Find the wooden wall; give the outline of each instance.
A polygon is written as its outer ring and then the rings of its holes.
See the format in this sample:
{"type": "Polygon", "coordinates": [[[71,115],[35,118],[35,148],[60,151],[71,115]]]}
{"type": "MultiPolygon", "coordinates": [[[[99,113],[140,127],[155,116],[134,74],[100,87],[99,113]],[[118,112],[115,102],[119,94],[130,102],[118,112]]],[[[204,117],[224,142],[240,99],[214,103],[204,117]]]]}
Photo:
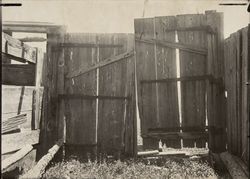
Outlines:
{"type": "Polygon", "coordinates": [[[208,133],[205,129],[209,128],[209,138],[210,148],[214,151],[225,150],[225,144],[216,142],[216,138],[220,138],[221,134],[214,133],[214,128],[221,129],[224,127],[223,92],[222,88],[223,66],[223,15],[214,11],[208,11],[204,14],[192,14],[162,17],[135,19],[135,36],[136,66],[138,87],[139,110],[141,121],[144,148],[158,148],[159,139],[169,147],[181,148],[181,139],[183,139],[183,147],[190,147],[205,147],[205,143],[208,142],[208,133]],[[178,96],[177,83],[180,83],[180,95],[178,96]],[[221,115],[214,106],[216,103],[220,110],[221,115]],[[208,121],[208,126],[206,126],[206,118],[208,121]],[[181,71],[177,75],[177,69],[181,71]],[[176,65],[179,59],[179,66],[176,65]],[[216,82],[221,79],[220,83],[216,82]],[[179,49],[178,54],[176,49],[179,49]]]}
{"type": "Polygon", "coordinates": [[[250,36],[250,31],[248,26],[230,35],[230,37],[225,40],[224,51],[225,49],[225,82],[227,94],[226,107],[227,105],[227,149],[230,153],[239,157],[247,164],[249,165],[249,100],[249,92],[250,58],[249,52],[250,36]]]}

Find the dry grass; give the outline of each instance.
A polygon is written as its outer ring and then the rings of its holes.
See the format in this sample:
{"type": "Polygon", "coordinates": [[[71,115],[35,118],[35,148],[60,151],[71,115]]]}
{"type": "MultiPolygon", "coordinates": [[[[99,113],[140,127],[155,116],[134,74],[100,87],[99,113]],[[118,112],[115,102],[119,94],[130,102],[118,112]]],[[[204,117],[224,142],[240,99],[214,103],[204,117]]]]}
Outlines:
{"type": "Polygon", "coordinates": [[[89,162],[83,163],[76,160],[72,160],[55,164],[46,171],[43,178],[94,178],[98,179],[103,178],[135,178],[146,179],[153,178],[151,179],[164,178],[192,178],[196,177],[201,178],[217,178],[217,177],[214,171],[208,164],[206,161],[195,161],[188,159],[183,159],[179,158],[173,159],[162,159],[164,158],[153,161],[151,160],[141,159],[136,161],[132,160],[120,161],[104,161],[99,163],[95,162],[89,162]]]}

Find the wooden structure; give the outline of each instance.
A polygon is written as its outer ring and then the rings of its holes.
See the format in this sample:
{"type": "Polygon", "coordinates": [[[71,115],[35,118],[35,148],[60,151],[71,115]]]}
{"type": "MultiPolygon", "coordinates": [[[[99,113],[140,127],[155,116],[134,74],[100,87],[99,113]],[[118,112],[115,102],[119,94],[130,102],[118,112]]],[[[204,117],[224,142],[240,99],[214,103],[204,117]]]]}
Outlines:
{"type": "Polygon", "coordinates": [[[249,26],[248,26],[230,35],[230,37],[225,40],[224,51],[225,49],[225,85],[227,97],[227,133],[227,148],[228,152],[240,158],[245,164],[249,166],[249,110],[249,106],[250,96],[249,92],[250,60],[249,50],[250,48],[250,30],[249,26]]]}
{"type": "Polygon", "coordinates": [[[33,47],[19,40],[12,37],[12,33],[18,32],[45,33],[49,32],[52,33],[57,33],[56,29],[61,26],[54,26],[50,24],[46,26],[46,24],[37,24],[25,22],[4,22],[3,24],[1,56],[2,62],[2,126],[5,131],[12,132],[2,135],[2,159],[8,164],[2,171],[6,177],[13,177],[11,173],[17,168],[23,168],[24,172],[32,167],[39,158],[38,152],[42,155],[41,146],[46,145],[45,140],[41,140],[42,135],[40,131],[43,131],[44,116],[45,112],[42,108],[42,104],[47,104],[43,97],[44,93],[44,73],[43,73],[45,58],[45,54],[41,49],[33,47]],[[11,63],[18,60],[19,64],[11,63]],[[34,146],[26,148],[25,146],[30,146],[34,146]]]}
{"type": "MultiPolygon", "coordinates": [[[[97,153],[120,154],[124,154],[131,155],[136,154],[134,150],[136,145],[135,104],[134,80],[133,35],[129,34],[66,34],[64,42],[58,48],[64,51],[64,74],[61,82],[65,83],[59,94],[59,103],[60,108],[58,113],[59,125],[59,135],[64,136],[66,145],[81,146],[91,146],[98,149],[97,153]],[[63,135],[63,125],[66,128],[63,135]]],[[[54,54],[58,51],[55,49],[54,54]]]]}
{"type": "Polygon", "coordinates": [[[141,121],[143,142],[144,147],[149,148],[158,148],[158,141],[161,140],[169,147],[173,147],[177,148],[181,147],[181,139],[183,139],[183,147],[194,147],[194,143],[198,147],[205,147],[205,143],[209,140],[209,148],[214,152],[221,152],[225,150],[225,130],[222,129],[225,125],[225,102],[223,88],[223,77],[224,73],[223,68],[224,61],[223,56],[223,18],[222,13],[218,13],[214,11],[208,11],[204,14],[184,15],[149,18],[139,19],[135,19],[135,40],[136,64],[138,87],[139,109],[141,121]],[[178,96],[178,82],[180,85],[180,95],[178,96]],[[179,108],[178,103],[178,97],[181,103],[179,108]],[[181,70],[178,76],[177,69],[181,70]],[[206,126],[206,118],[208,121],[208,126],[206,126]],[[178,54],[176,49],[179,50],[178,54]],[[179,64],[177,63],[179,58],[179,64]]]}

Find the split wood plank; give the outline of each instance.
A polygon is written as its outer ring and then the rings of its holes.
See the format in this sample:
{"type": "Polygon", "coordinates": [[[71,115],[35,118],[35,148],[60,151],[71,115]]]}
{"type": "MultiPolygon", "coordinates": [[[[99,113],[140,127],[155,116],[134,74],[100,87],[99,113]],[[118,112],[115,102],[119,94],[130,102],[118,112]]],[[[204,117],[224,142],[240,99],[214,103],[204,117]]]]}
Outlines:
{"type": "MultiPolygon", "coordinates": [[[[187,82],[181,81],[181,98],[182,120],[182,126],[205,126],[205,122],[206,118],[205,113],[205,81],[191,81],[187,82]]],[[[191,53],[180,49],[179,53],[180,65],[180,73],[181,77],[185,76],[206,75],[206,66],[205,64],[206,60],[206,56],[201,56],[203,55],[191,53]]],[[[206,48],[206,32],[198,31],[188,32],[184,31],[177,31],[179,43],[184,44],[198,46],[202,48],[206,48]]],[[[202,14],[198,15],[177,15],[177,27],[181,27],[183,28],[195,26],[199,26],[206,25],[205,15],[202,14]]],[[[205,147],[206,140],[183,140],[184,147],[194,147],[194,141],[197,147],[205,147]]]]}
{"type": "Polygon", "coordinates": [[[138,152],[137,156],[147,156],[159,154],[159,151],[158,150],[155,150],[151,151],[146,151],[138,152]]]}
{"type": "Polygon", "coordinates": [[[12,37],[7,34],[2,32],[2,53],[8,54],[19,58],[22,58],[27,61],[32,63],[36,63],[36,49],[27,45],[28,44],[24,44],[20,41],[12,37]]]}
{"type": "Polygon", "coordinates": [[[24,157],[26,155],[33,149],[33,146],[31,145],[26,145],[17,152],[13,154],[9,157],[6,159],[2,161],[2,165],[1,169],[2,173],[10,166],[14,163],[18,161],[24,157]]]}
{"type": "Polygon", "coordinates": [[[45,172],[45,169],[49,163],[53,158],[54,156],[58,151],[63,144],[63,138],[56,142],[56,143],[53,147],[49,149],[48,153],[40,159],[34,167],[26,173],[20,177],[21,179],[32,178],[41,178],[43,173],[45,172]]]}
{"type": "Polygon", "coordinates": [[[2,135],[2,154],[5,154],[11,152],[16,151],[20,149],[26,145],[28,144],[33,145],[39,143],[39,136],[40,132],[39,130],[35,130],[33,131],[23,131],[19,133],[10,134],[2,135]]]}
{"type": "Polygon", "coordinates": [[[34,79],[35,73],[35,65],[31,64],[24,64],[26,65],[18,64],[19,65],[13,64],[2,64],[2,84],[7,85],[12,85],[27,86],[31,86],[35,85],[35,77],[34,79]]]}

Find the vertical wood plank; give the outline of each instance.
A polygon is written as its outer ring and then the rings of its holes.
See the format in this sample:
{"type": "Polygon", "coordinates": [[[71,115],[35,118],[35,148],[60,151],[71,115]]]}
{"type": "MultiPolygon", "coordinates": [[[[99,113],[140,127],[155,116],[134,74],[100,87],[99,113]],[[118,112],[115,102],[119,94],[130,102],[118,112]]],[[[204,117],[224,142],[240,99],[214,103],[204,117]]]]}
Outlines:
{"type": "Polygon", "coordinates": [[[226,124],[225,115],[226,115],[225,110],[225,96],[223,87],[224,85],[224,36],[223,31],[224,33],[223,18],[223,13],[218,13],[215,11],[206,11],[206,25],[210,26],[215,33],[213,37],[211,42],[213,47],[210,49],[214,51],[208,53],[213,53],[212,62],[212,67],[208,73],[212,75],[216,78],[222,78],[222,85],[214,84],[211,85],[211,93],[209,93],[207,98],[211,100],[208,104],[210,107],[208,106],[208,116],[211,116],[208,119],[208,124],[210,128],[209,137],[209,149],[213,152],[221,152],[225,151],[226,141],[225,128],[226,124]],[[214,126],[223,129],[218,133],[214,132],[216,131],[211,130],[214,126]],[[213,114],[211,115],[209,113],[213,114]]]}
{"type": "MultiPolygon", "coordinates": [[[[126,110],[127,105],[125,100],[117,100],[99,99],[99,111],[98,144],[100,151],[110,153],[114,153],[118,155],[123,152],[125,143],[124,142],[125,123],[126,117],[126,110]]],[[[112,96],[125,96],[127,89],[127,59],[107,66],[103,67],[99,69],[99,95],[112,96]]],[[[111,48],[105,49],[100,49],[100,60],[116,55],[120,52],[120,53],[124,53],[126,50],[126,42],[123,49],[111,48]]],[[[115,44],[122,35],[104,34],[100,36],[99,42],[103,44],[115,44]]],[[[126,40],[126,36],[122,37],[126,40]]]]}
{"type": "MultiPolygon", "coordinates": [[[[181,82],[182,121],[182,127],[205,127],[205,122],[206,118],[205,111],[205,81],[193,81],[191,82],[181,82]]],[[[180,50],[180,73],[181,77],[184,76],[188,76],[205,75],[206,67],[206,57],[202,55],[193,53],[187,52],[180,50]]],[[[184,44],[190,44],[201,47],[206,48],[207,44],[206,36],[206,32],[198,31],[178,31],[178,37],[179,43],[184,44]]],[[[206,20],[204,15],[181,15],[177,17],[177,27],[182,28],[197,26],[202,26],[206,24],[206,20]]],[[[195,142],[197,147],[205,147],[205,140],[186,140],[186,138],[183,142],[183,147],[194,147],[195,142]]]]}
{"type": "MultiPolygon", "coordinates": [[[[147,134],[148,128],[152,128],[157,127],[156,119],[157,115],[156,102],[156,84],[141,84],[140,81],[143,80],[151,80],[156,79],[154,47],[152,44],[142,43],[144,42],[135,41],[136,59],[136,69],[137,77],[138,95],[139,113],[141,121],[141,131],[142,135],[147,134]]],[[[154,39],[154,18],[148,18],[146,19],[135,19],[134,23],[135,29],[135,38],[142,39],[154,39]]],[[[158,148],[158,141],[154,139],[143,138],[143,144],[144,148],[158,148]]]]}
{"type": "Polygon", "coordinates": [[[242,112],[241,110],[242,116],[242,130],[241,128],[242,134],[241,132],[242,144],[241,157],[245,163],[249,165],[249,136],[248,138],[249,132],[249,88],[246,84],[249,80],[249,75],[250,71],[249,64],[250,66],[249,51],[249,40],[250,42],[249,35],[249,27],[245,27],[245,28],[241,30],[242,36],[242,50],[241,48],[242,56],[242,112]]]}
{"type": "MultiPolygon", "coordinates": [[[[71,144],[85,145],[90,144],[96,144],[96,103],[95,99],[91,100],[81,99],[77,100],[73,100],[65,101],[66,133],[66,143],[71,144]]],[[[69,73],[80,68],[87,68],[96,63],[97,57],[96,48],[83,48],[76,47],[67,49],[65,56],[66,57],[67,71],[69,73]]],[[[65,84],[65,92],[68,94],[77,94],[92,95],[96,95],[96,71],[92,71],[87,73],[70,79],[66,79],[65,84]]],[[[75,34],[69,34],[67,38],[67,42],[74,43],[96,43],[96,34],[75,34]]]]}
{"type": "MultiPolygon", "coordinates": [[[[180,127],[179,114],[178,104],[177,83],[175,82],[172,83],[158,83],[158,100],[159,106],[158,104],[159,112],[159,127],[180,127]]],[[[169,78],[173,78],[177,77],[176,58],[176,50],[174,49],[157,45],[156,52],[157,78],[160,79],[169,78]]],[[[155,17],[155,31],[156,39],[160,40],[164,40],[170,42],[175,42],[175,31],[168,31],[176,28],[176,20],[175,16],[170,16],[166,17],[155,17]]],[[[168,147],[180,148],[181,146],[180,140],[167,140],[162,142],[168,147]]],[[[180,132],[178,131],[172,131],[175,132],[180,132]]]]}

